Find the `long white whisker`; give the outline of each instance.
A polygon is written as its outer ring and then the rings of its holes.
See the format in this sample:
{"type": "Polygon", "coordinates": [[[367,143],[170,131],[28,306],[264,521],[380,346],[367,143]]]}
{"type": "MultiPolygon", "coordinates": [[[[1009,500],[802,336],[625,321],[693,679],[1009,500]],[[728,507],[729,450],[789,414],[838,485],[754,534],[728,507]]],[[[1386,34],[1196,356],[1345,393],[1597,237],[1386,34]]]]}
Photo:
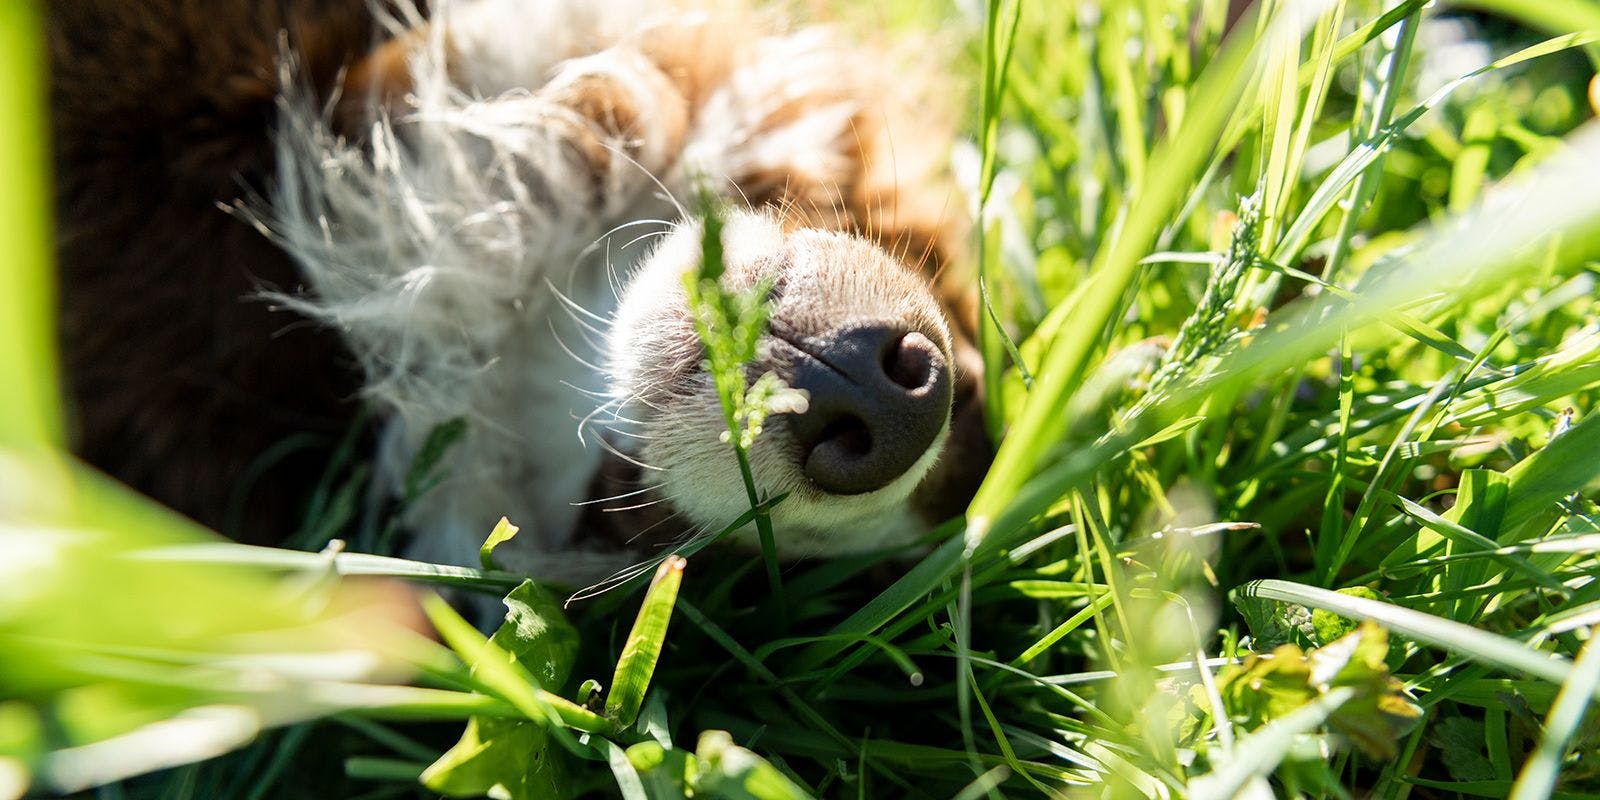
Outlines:
{"type": "Polygon", "coordinates": [[[601,447],[608,452],[634,465],[642,468],[660,472],[665,472],[663,468],[650,465],[636,459],[629,455],[624,453],[608,442],[603,437],[597,440],[601,447]]]}
{"type": "Polygon", "coordinates": [[[621,306],[623,291],[619,274],[612,258],[611,243],[608,238],[606,248],[606,256],[604,260],[607,284],[612,294],[613,300],[617,306],[621,306]]]}
{"type": "Polygon", "coordinates": [[[592,398],[601,399],[609,397],[609,393],[603,391],[588,389],[584,388],[565,380],[561,380],[560,384],[568,388],[572,389],[592,398]]]}
{"type": "Polygon", "coordinates": [[[647,395],[655,391],[660,384],[659,382],[639,387],[633,392],[616,408],[617,413],[611,419],[632,424],[644,424],[642,421],[619,416],[621,412],[627,405],[636,403],[655,411],[665,411],[658,403],[647,399],[647,395]]]}
{"type": "Polygon", "coordinates": [[[569,606],[575,602],[596,597],[633,579],[656,569],[666,556],[661,556],[620,570],[599,582],[576,592],[565,601],[565,606],[569,606]]]}
{"type": "MultiPolygon", "coordinates": [[[[659,527],[667,523],[680,519],[683,515],[682,510],[675,510],[662,519],[655,522],[636,533],[626,541],[631,545],[647,534],[659,527]]],[[[671,500],[676,498],[662,498],[665,500],[671,500]]]]}
{"type": "Polygon", "coordinates": [[[620,401],[616,399],[612,399],[598,405],[591,411],[579,420],[577,427],[577,435],[580,442],[586,447],[588,443],[585,437],[585,431],[595,417],[607,409],[620,401]]]}
{"type": "Polygon", "coordinates": [[[577,331],[584,343],[597,353],[604,352],[609,344],[609,336],[606,332],[600,331],[578,319],[570,309],[562,309],[579,326],[577,331]]]}
{"type": "Polygon", "coordinates": [[[687,530],[676,539],[665,545],[675,550],[685,548],[703,540],[715,537],[711,524],[703,524],[694,529],[687,530]]]}
{"type": "Polygon", "coordinates": [[[561,311],[578,326],[586,334],[586,341],[590,340],[587,336],[597,336],[603,340],[609,336],[608,332],[582,316],[572,306],[577,303],[570,304],[563,302],[560,306],[561,311]]]}
{"type": "Polygon", "coordinates": [[[660,237],[668,235],[671,231],[653,231],[642,234],[623,245],[624,249],[647,239],[654,237],[660,237]]]}
{"type": "Polygon", "coordinates": [[[645,508],[665,502],[668,498],[662,497],[661,497],[642,503],[630,506],[607,508],[601,509],[602,513],[611,513],[631,511],[645,508]]]}
{"type": "Polygon", "coordinates": [[[585,308],[555,287],[547,278],[545,283],[560,301],[571,309],[603,325],[609,326],[612,321],[585,308]]]}
{"type": "Polygon", "coordinates": [[[583,249],[579,254],[579,258],[585,257],[591,254],[604,242],[617,233],[628,228],[649,225],[657,225],[666,227],[670,230],[678,228],[678,224],[668,220],[646,218],[631,220],[617,225],[603,233],[583,249]]]}
{"type": "Polygon", "coordinates": [[[554,338],[559,347],[570,357],[581,365],[598,373],[604,373],[604,369],[592,363],[580,356],[569,347],[565,343],[555,325],[553,319],[549,320],[549,327],[554,338]]]}
{"type": "Polygon", "coordinates": [[[608,502],[635,496],[662,488],[666,484],[662,483],[646,487],[633,491],[612,496],[568,503],[572,506],[585,506],[608,502]]]}
{"type": "MultiPolygon", "coordinates": [[[[642,426],[646,424],[644,421],[626,417],[622,417],[619,413],[614,413],[611,418],[607,420],[608,424],[613,423],[642,426]]],[[[636,401],[630,400],[626,402],[634,402],[636,401]]]]}

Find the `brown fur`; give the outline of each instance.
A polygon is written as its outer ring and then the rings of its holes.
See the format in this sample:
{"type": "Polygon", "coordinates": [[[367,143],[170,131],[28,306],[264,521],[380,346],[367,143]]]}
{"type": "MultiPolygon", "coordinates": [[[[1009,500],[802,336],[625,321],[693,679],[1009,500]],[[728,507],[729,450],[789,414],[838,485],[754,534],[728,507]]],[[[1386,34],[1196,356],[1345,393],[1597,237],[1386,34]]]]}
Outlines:
{"type": "Polygon", "coordinates": [[[290,260],[261,235],[218,209],[218,204],[259,188],[273,166],[269,133],[274,115],[279,31],[285,30],[315,83],[328,88],[350,55],[367,50],[373,31],[365,0],[222,3],[205,0],[56,0],[48,11],[61,289],[61,333],[76,449],[87,461],[204,523],[250,539],[281,535],[296,528],[299,500],[317,478],[330,444],[348,424],[357,382],[338,338],[250,298],[263,286],[296,287],[300,281],[290,260]],[[298,440],[304,443],[282,459],[262,461],[269,448],[298,440]]]}

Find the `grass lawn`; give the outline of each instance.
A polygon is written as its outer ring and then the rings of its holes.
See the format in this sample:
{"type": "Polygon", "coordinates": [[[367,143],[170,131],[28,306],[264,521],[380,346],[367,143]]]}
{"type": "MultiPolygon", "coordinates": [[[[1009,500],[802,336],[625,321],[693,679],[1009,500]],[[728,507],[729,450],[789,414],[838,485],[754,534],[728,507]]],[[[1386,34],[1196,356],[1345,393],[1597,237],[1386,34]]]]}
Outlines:
{"type": "MultiPolygon", "coordinates": [[[[967,42],[954,72],[971,78],[967,136],[951,157],[980,223],[975,248],[983,307],[988,421],[1000,445],[996,461],[964,516],[912,551],[777,566],[762,557],[709,547],[563,611],[558,598],[495,569],[444,568],[352,551],[384,538],[360,535],[360,463],[333,466],[297,541],[317,554],[215,543],[62,457],[61,413],[54,393],[37,8],[0,2],[0,798],[80,791],[97,797],[1600,797],[1600,131],[1590,125],[1600,64],[1600,4],[1588,0],[1262,0],[1260,11],[1231,22],[1226,0],[912,0],[864,16],[873,25],[932,27],[967,42]],[[487,640],[430,593],[421,616],[390,611],[390,589],[340,577],[354,573],[507,594],[508,623],[487,640]]],[[[736,374],[742,344],[721,333],[761,308],[701,283],[703,335],[736,374]]],[[[731,427],[742,426],[755,397],[723,385],[731,427]]],[[[753,512],[732,525],[762,525],[765,502],[752,492],[753,512]]]]}

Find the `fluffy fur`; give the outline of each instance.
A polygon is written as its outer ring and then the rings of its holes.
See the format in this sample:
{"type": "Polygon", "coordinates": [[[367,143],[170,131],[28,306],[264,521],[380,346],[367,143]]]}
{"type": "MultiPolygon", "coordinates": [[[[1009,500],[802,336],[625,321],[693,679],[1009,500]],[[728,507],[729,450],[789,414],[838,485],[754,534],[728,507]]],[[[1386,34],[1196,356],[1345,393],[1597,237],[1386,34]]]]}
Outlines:
{"type": "MultiPolygon", "coordinates": [[[[465,416],[469,431],[448,457],[449,479],[411,511],[420,557],[468,564],[493,520],[506,514],[525,528],[507,554],[512,567],[565,582],[593,579],[635,556],[605,551],[579,533],[587,498],[605,462],[630,464],[626,506],[667,505],[677,532],[719,527],[744,509],[744,499],[687,322],[678,278],[698,257],[696,235],[677,203],[703,183],[756,210],[732,218],[727,239],[732,284],[774,274],[786,285],[774,322],[806,336],[854,320],[889,320],[926,332],[958,370],[959,401],[946,436],[978,452],[942,462],[937,444],[909,473],[882,490],[852,497],[825,496],[804,481],[780,417],[751,454],[763,490],[797,492],[775,516],[786,553],[835,552],[905,541],[936,519],[987,459],[975,422],[968,294],[951,272],[937,294],[926,279],[957,262],[956,208],[939,178],[939,123],[914,109],[925,99],[908,93],[892,59],[823,27],[788,28],[773,16],[740,8],[651,3],[477,1],[434,4],[430,16],[405,3],[379,15],[387,40],[347,63],[344,81],[333,81],[303,32],[279,39],[273,179],[264,200],[238,202],[236,209],[296,262],[307,290],[256,286],[253,294],[339,333],[363,373],[361,395],[382,412],[379,483],[396,491],[427,434],[443,421],[465,416]]],[[[781,369],[787,356],[775,338],[763,358],[781,369]]]]}

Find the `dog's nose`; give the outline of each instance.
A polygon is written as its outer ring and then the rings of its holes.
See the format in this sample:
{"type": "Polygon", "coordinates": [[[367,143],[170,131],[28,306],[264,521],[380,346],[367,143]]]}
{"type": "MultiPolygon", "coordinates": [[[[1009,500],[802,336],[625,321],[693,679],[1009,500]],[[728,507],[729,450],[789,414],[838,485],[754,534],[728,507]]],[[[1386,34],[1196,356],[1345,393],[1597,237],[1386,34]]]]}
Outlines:
{"type": "Polygon", "coordinates": [[[791,431],[799,445],[804,473],[820,488],[832,494],[860,494],[883,488],[910,469],[928,450],[946,424],[952,401],[952,380],[947,358],[927,335],[891,325],[856,325],[804,341],[804,354],[797,359],[790,385],[810,393],[809,410],[790,419],[791,431]]]}

